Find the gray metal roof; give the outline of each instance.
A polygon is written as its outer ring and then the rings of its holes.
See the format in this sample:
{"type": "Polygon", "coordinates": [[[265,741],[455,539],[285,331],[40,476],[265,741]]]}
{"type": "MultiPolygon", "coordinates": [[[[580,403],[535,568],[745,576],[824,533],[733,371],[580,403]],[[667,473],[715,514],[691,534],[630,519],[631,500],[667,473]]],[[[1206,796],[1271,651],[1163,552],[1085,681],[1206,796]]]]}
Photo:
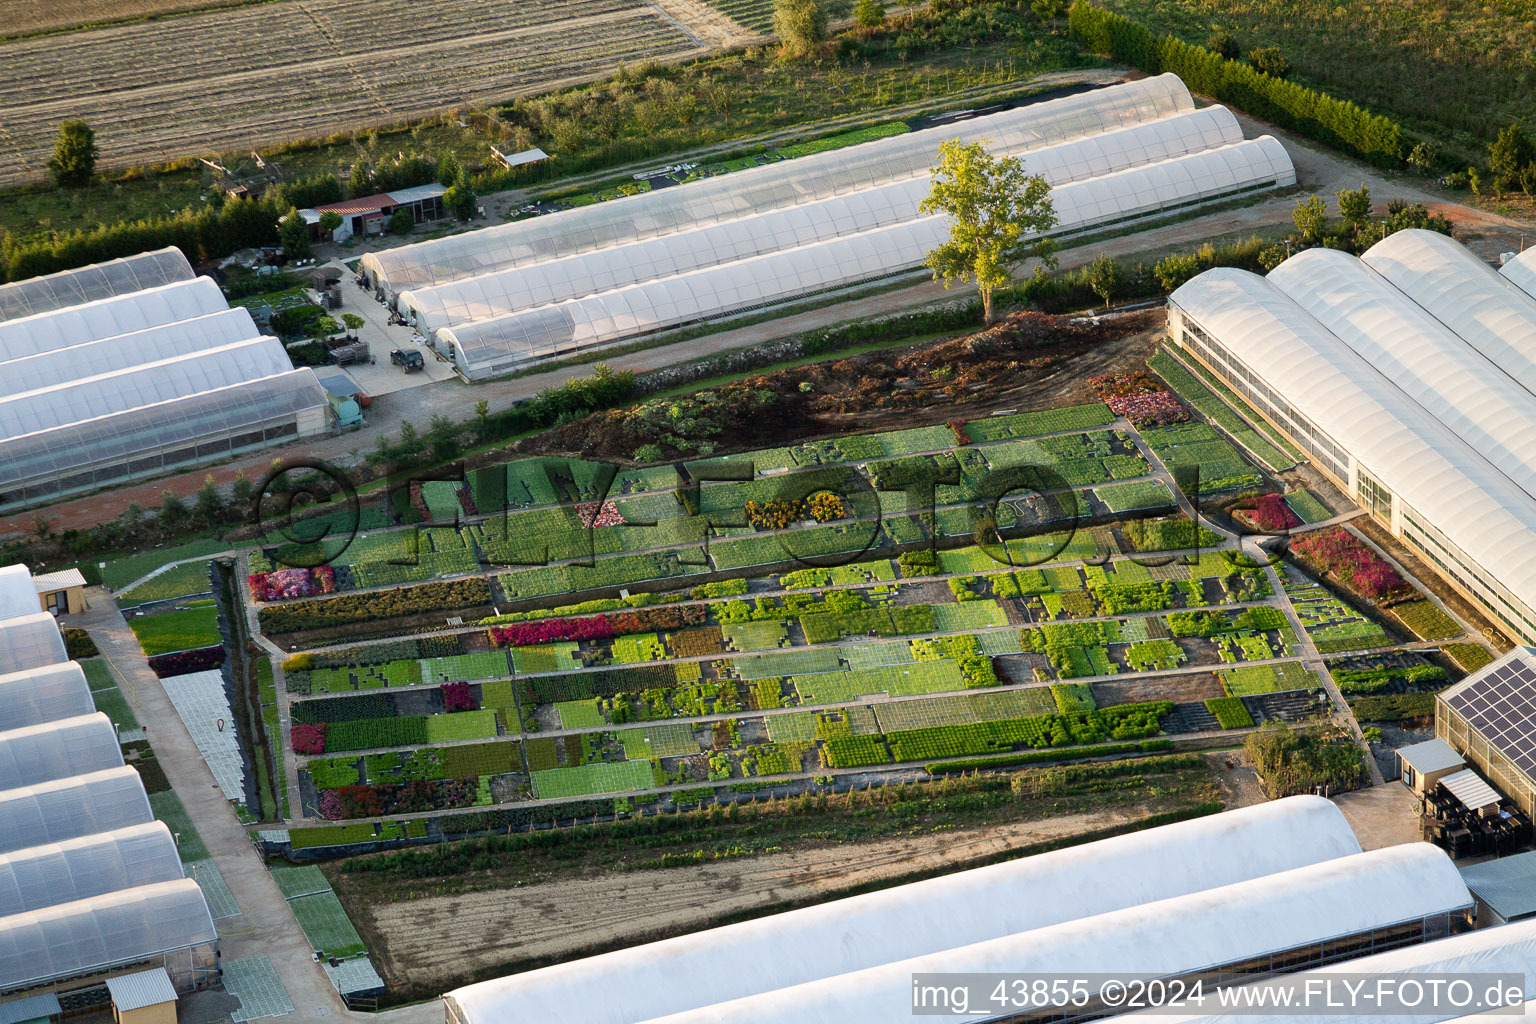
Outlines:
{"type": "Polygon", "coordinates": [[[1438,738],[1411,745],[1398,749],[1396,753],[1401,760],[1421,774],[1429,774],[1466,765],[1465,759],[1443,740],[1438,738]]]}
{"type": "Polygon", "coordinates": [[[15,1000],[0,1002],[0,1024],[18,1024],[61,1014],[62,1009],[56,995],[51,992],[39,995],[15,1000]]]}
{"type": "Polygon", "coordinates": [[[382,992],[386,985],[373,966],[370,958],[364,956],[341,962],[340,966],[332,967],[327,960],[321,965],[339,994],[344,996],[355,995],[363,995],[375,992],[382,992]]]}
{"type": "Polygon", "coordinates": [[[1469,809],[1475,810],[1492,805],[1497,805],[1501,799],[1499,793],[1490,786],[1472,770],[1467,769],[1442,778],[1440,782],[1456,799],[1469,809]]]}
{"type": "Polygon", "coordinates": [[[108,979],[106,984],[114,1005],[118,1011],[125,1012],[176,1001],[178,996],[166,970],[162,966],[147,970],[108,979]]]}
{"type": "Polygon", "coordinates": [[[1530,852],[1460,868],[1463,880],[1476,897],[1505,919],[1510,920],[1536,913],[1536,852],[1530,852]]]}

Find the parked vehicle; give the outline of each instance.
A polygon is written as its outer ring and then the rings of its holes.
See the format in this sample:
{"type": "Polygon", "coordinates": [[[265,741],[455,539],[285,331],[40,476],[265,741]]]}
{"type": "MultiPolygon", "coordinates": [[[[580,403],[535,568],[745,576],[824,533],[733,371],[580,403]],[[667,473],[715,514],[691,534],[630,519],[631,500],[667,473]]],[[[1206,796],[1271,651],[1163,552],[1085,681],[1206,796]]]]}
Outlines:
{"type": "Polygon", "coordinates": [[[391,362],[402,367],[403,371],[408,373],[424,370],[424,359],[420,352],[398,349],[391,350],[390,358],[391,362]]]}

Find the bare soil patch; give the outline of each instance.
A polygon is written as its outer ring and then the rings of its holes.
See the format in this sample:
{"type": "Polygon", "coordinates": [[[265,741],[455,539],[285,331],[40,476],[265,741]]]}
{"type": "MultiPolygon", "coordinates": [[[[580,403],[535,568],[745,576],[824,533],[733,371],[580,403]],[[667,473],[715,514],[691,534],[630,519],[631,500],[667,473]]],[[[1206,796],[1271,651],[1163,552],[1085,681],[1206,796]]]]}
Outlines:
{"type": "Polygon", "coordinates": [[[1224,692],[1217,677],[1212,672],[1186,675],[1097,682],[1091,684],[1096,701],[1102,706],[1139,702],[1165,700],[1177,703],[1200,701],[1210,698],[1223,696],[1224,692]]]}

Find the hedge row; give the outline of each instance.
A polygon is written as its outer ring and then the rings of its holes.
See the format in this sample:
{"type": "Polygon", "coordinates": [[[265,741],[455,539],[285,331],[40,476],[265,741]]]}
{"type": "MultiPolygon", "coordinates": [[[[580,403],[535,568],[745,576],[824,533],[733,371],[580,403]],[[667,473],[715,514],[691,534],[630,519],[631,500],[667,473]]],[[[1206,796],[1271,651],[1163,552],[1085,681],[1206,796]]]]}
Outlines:
{"type": "Polygon", "coordinates": [[[1234,729],[1251,727],[1255,724],[1251,714],[1240,697],[1228,696],[1226,697],[1206,699],[1204,703],[1208,711],[1215,716],[1221,729],[1234,729]]]}
{"type": "Polygon", "coordinates": [[[1350,707],[1358,721],[1400,721],[1405,719],[1429,717],[1434,714],[1436,694],[1431,693],[1406,694],[1362,697],[1350,701],[1350,707]]]}
{"type": "Polygon", "coordinates": [[[924,768],[931,775],[935,775],[1079,758],[1095,758],[1127,753],[1137,753],[1172,750],[1172,740],[1161,739],[1134,743],[1103,744],[1064,749],[1039,751],[1031,750],[999,755],[927,763],[924,768]]]}
{"type": "Polygon", "coordinates": [[[490,581],[482,578],[436,582],[396,589],[297,602],[262,608],[258,613],[261,630],[268,635],[334,627],[434,612],[491,605],[490,581]]]}
{"type": "Polygon", "coordinates": [[[1165,35],[1159,36],[1126,17],[1092,6],[1087,0],[1076,0],[1069,14],[1069,33],[1072,40],[1087,49],[1133,65],[1150,74],[1175,73],[1196,93],[1207,95],[1256,117],[1295,131],[1383,167],[1396,167],[1403,161],[1402,127],[1386,117],[1375,115],[1353,103],[1260,72],[1251,65],[1165,35]]]}

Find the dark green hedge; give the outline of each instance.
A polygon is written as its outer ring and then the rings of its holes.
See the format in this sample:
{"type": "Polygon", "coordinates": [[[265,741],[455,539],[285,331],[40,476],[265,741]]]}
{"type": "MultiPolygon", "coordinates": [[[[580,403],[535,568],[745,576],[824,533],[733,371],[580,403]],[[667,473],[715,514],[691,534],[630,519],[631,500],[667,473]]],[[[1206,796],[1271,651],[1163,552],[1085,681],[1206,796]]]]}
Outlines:
{"type": "Polygon", "coordinates": [[[1172,741],[1164,739],[1133,743],[1105,744],[1055,750],[1033,751],[1022,751],[1008,754],[933,762],[923,766],[929,774],[934,775],[1078,758],[1093,758],[1128,753],[1137,753],[1172,750],[1172,741]]]}
{"type": "Polygon", "coordinates": [[[1305,135],[1380,166],[1393,167],[1401,165],[1403,147],[1401,126],[1386,117],[1375,115],[1353,103],[1259,72],[1245,62],[1227,59],[1211,51],[1168,36],[1160,36],[1129,19],[1093,6],[1085,0],[1076,0],[1069,15],[1070,38],[1084,48],[1130,64],[1150,74],[1176,73],[1192,91],[1213,97],[1251,115],[1305,135]]]}

